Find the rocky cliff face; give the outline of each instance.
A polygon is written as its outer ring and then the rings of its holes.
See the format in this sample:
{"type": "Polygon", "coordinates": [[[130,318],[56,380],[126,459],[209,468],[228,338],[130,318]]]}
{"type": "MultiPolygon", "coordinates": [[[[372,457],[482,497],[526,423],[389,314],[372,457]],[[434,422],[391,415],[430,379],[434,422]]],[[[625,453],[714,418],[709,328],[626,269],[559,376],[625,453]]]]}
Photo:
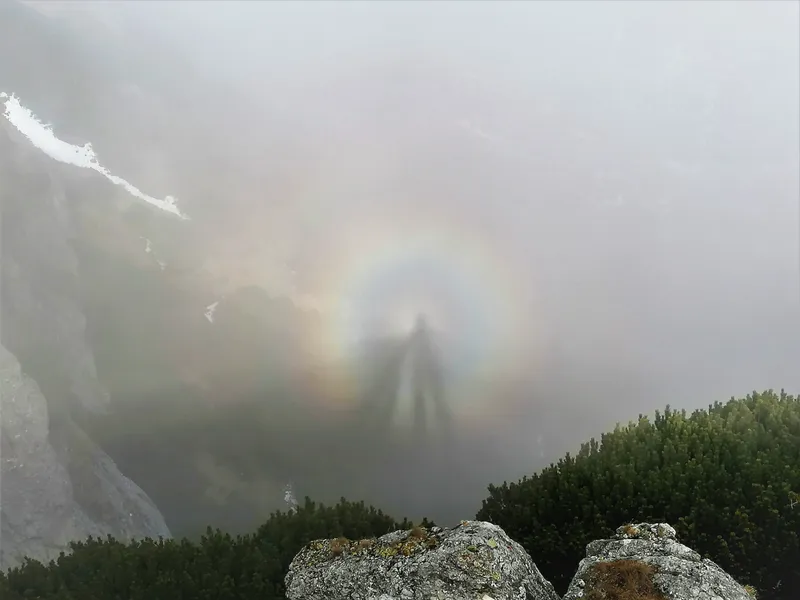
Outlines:
{"type": "Polygon", "coordinates": [[[0,126],[0,207],[2,214],[0,311],[0,402],[0,464],[0,569],[15,564],[25,555],[46,560],[66,548],[70,541],[109,533],[120,539],[145,536],[170,536],[162,516],[144,492],[122,474],[111,459],[76,424],[82,413],[102,413],[108,405],[108,395],[98,380],[94,359],[85,337],[85,321],[78,292],[78,263],[70,242],[71,178],[79,177],[86,194],[102,192],[90,179],[44,156],[4,121],[0,126]]]}
{"type": "Polygon", "coordinates": [[[3,120],[0,136],[2,155],[0,192],[2,199],[2,338],[8,349],[16,355],[49,396],[58,395],[64,405],[102,412],[108,403],[108,395],[98,382],[94,360],[84,337],[86,321],[80,307],[78,293],[78,262],[70,244],[72,233],[68,188],[70,178],[75,176],[75,170],[51,160],[3,120]]]}
{"type": "MultiPolygon", "coordinates": [[[[390,533],[375,540],[350,541],[343,539],[313,541],[294,558],[286,578],[287,597],[291,600],[556,600],[558,596],[550,583],[543,578],[530,556],[498,526],[485,522],[465,522],[450,530],[418,528],[390,533]]],[[[666,523],[642,524],[621,526],[611,539],[595,541],[587,545],[587,556],[580,565],[563,600],[752,600],[752,594],[715,564],[675,540],[675,529],[666,523]]]]}
{"type": "Polygon", "coordinates": [[[169,536],[169,531],[160,513],[141,489],[120,473],[113,461],[67,418],[51,428],[48,403],[36,382],[24,374],[16,357],[0,345],[0,416],[2,420],[0,466],[0,569],[18,564],[25,556],[47,561],[67,549],[70,542],[108,534],[122,540],[146,536],[169,536]]]}

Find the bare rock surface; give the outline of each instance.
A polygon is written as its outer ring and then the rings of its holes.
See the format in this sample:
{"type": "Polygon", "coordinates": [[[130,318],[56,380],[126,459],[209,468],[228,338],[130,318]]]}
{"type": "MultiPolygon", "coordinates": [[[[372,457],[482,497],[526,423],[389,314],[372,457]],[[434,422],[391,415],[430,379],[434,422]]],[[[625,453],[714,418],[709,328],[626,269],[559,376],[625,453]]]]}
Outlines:
{"type": "Polygon", "coordinates": [[[498,526],[481,521],[464,521],[453,529],[432,528],[393,532],[373,540],[317,540],[307,545],[293,560],[286,578],[287,597],[292,600],[557,600],[558,596],[549,582],[544,579],[529,555],[498,526]]]}
{"type": "Polygon", "coordinates": [[[749,592],[715,563],[702,557],[696,552],[676,540],[676,532],[670,525],[663,523],[653,524],[641,523],[619,527],[612,539],[598,540],[587,544],[586,557],[581,562],[563,600],[577,600],[583,598],[603,598],[626,589],[630,596],[658,600],[753,600],[749,592]]]}
{"type": "Polygon", "coordinates": [[[89,536],[104,536],[109,533],[123,542],[138,537],[169,537],[170,533],[161,514],[143,491],[119,471],[111,459],[75,426],[58,436],[58,441],[51,440],[47,402],[35,381],[23,373],[15,356],[0,344],[0,497],[0,570],[17,565],[25,556],[44,561],[57,557],[73,541],[83,541],[89,536]]]}

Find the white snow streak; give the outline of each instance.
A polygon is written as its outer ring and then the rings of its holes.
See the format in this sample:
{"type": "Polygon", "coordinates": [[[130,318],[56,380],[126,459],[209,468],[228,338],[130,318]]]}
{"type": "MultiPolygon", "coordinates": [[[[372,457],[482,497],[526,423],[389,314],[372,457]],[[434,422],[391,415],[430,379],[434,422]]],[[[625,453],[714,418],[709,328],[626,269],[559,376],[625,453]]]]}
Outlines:
{"type": "Polygon", "coordinates": [[[5,107],[4,116],[13,125],[38,148],[57,161],[83,168],[91,169],[103,175],[113,183],[122,187],[130,194],[164,211],[178,216],[183,219],[189,218],[177,208],[175,197],[168,196],[162,200],[146,195],[137,188],[122,178],[112,174],[99,163],[90,143],[81,147],[70,144],[56,137],[50,125],[42,123],[30,110],[22,106],[18,98],[12,94],[0,93],[0,99],[5,99],[5,107]]]}
{"type": "Polygon", "coordinates": [[[158,257],[156,253],[153,251],[152,244],[150,239],[142,236],[139,237],[145,242],[145,253],[151,254],[154,258],[156,263],[163,272],[166,268],[166,263],[158,257]]]}
{"type": "Polygon", "coordinates": [[[219,304],[219,301],[216,301],[206,307],[206,310],[204,314],[205,318],[211,323],[215,322],[214,321],[214,315],[217,308],[219,304]]]}

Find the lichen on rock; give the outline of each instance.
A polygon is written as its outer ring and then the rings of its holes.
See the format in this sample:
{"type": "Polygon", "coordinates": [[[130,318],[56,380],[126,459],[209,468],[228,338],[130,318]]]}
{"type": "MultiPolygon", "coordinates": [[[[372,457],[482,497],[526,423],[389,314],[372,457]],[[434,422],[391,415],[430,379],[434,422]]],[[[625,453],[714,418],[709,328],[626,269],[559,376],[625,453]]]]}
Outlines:
{"type": "Polygon", "coordinates": [[[558,596],[549,582],[544,579],[530,557],[521,546],[509,538],[501,528],[487,522],[463,521],[459,526],[449,529],[416,527],[408,531],[396,531],[373,540],[317,540],[308,544],[293,560],[286,578],[287,597],[291,600],[483,600],[557,600],[558,596]]]}
{"type": "Polygon", "coordinates": [[[586,557],[581,562],[563,600],[601,600],[612,597],[651,600],[752,600],[752,595],[715,563],[701,557],[698,553],[677,541],[675,529],[666,523],[622,525],[611,539],[593,541],[586,546],[586,557]]]}

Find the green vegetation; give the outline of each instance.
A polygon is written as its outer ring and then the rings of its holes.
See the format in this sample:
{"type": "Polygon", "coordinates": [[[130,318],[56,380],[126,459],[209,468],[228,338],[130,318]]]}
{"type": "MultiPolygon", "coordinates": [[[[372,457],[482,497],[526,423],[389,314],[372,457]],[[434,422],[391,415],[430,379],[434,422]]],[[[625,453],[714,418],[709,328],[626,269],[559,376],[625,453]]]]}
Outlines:
{"type": "Polygon", "coordinates": [[[689,415],[667,409],[652,421],[645,417],[583,445],[576,457],[569,455],[539,473],[515,483],[492,486],[476,518],[496,523],[529,552],[544,575],[563,593],[590,540],[606,537],[624,522],[668,522],[675,527],[680,541],[716,562],[738,580],[752,585],[763,599],[787,598],[800,587],[800,506],[793,506],[794,490],[800,489],[800,401],[794,396],[768,392],[713,405],[689,415]]]}
{"type": "MultiPolygon", "coordinates": [[[[800,400],[783,393],[768,392],[709,406],[708,411],[657,413],[653,421],[644,417],[584,445],[576,457],[569,455],[541,472],[515,483],[492,487],[476,518],[498,524],[531,554],[542,572],[561,591],[565,590],[589,541],[609,536],[622,522],[668,522],[675,526],[681,541],[716,562],[762,600],[788,600],[800,587],[800,506],[794,507],[800,485],[800,400]]],[[[125,545],[108,538],[75,544],[72,552],[45,566],[32,560],[0,577],[0,596],[5,600],[106,600],[283,599],[283,578],[293,557],[309,540],[330,539],[328,551],[335,553],[372,551],[379,535],[399,529],[411,530],[405,544],[425,544],[428,520],[413,528],[408,520],[398,522],[375,508],[343,500],[330,508],[307,500],[295,513],[276,512],[254,533],[235,537],[209,529],[199,542],[145,540],[125,545]]],[[[600,567],[592,575],[608,598],[659,597],[650,586],[652,573],[632,562],[600,567]]]]}
{"type": "MultiPolygon", "coordinates": [[[[408,521],[397,522],[377,509],[343,499],[331,508],[307,500],[295,513],[276,512],[253,534],[235,537],[209,529],[199,542],[164,540],[145,540],[126,545],[109,538],[105,540],[94,539],[73,545],[73,552],[45,565],[32,560],[0,577],[0,598],[7,600],[37,599],[42,600],[110,600],[120,598],[127,600],[265,600],[284,598],[283,578],[293,557],[309,541],[322,538],[371,538],[399,529],[410,529],[413,524],[408,521]]],[[[425,527],[433,525],[424,520],[425,527]]]]}

